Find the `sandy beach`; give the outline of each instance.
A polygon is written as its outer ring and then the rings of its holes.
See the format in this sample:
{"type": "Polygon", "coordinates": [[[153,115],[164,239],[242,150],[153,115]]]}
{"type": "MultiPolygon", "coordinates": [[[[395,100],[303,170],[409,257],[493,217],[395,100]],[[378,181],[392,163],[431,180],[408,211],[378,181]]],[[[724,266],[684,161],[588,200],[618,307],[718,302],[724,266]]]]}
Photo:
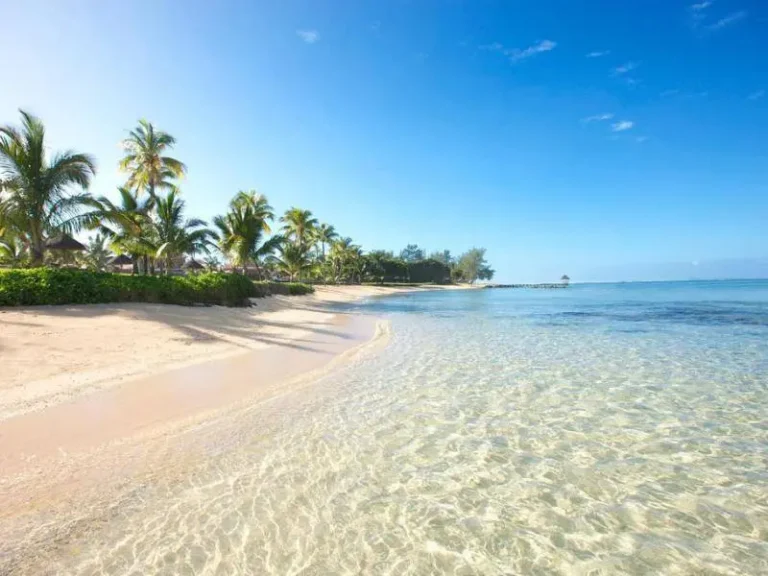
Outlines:
{"type": "Polygon", "coordinates": [[[276,296],[254,300],[253,308],[190,307],[138,304],[38,307],[23,309],[0,309],[0,357],[3,367],[0,377],[0,421],[26,413],[41,410],[77,397],[129,381],[174,369],[272,347],[288,346],[302,339],[308,340],[337,315],[328,304],[396,293],[415,289],[366,286],[318,287],[314,295],[301,297],[276,296]]]}
{"type": "Polygon", "coordinates": [[[45,526],[40,519],[51,514],[61,518],[72,512],[74,504],[108,497],[122,483],[193,461],[195,450],[183,447],[190,433],[197,439],[201,426],[213,429],[240,410],[251,410],[288,394],[311,389],[314,382],[338,365],[387,342],[387,326],[378,319],[341,311],[333,304],[424,289],[363,286],[318,287],[314,295],[297,297],[277,296],[255,300],[252,308],[190,307],[139,304],[44,307],[0,310],[0,357],[3,367],[0,383],[0,531],[10,541],[26,538],[27,527],[45,526]]]}

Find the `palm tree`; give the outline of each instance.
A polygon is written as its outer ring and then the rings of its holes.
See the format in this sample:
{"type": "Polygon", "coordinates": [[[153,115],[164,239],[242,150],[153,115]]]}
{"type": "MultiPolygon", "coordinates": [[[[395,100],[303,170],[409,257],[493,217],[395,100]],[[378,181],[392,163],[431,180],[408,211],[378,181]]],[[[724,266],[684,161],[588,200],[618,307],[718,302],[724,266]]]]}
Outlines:
{"type": "Polygon", "coordinates": [[[291,281],[297,278],[301,279],[302,272],[309,267],[310,263],[307,250],[298,244],[291,242],[283,242],[278,250],[280,256],[273,256],[272,260],[276,265],[279,271],[285,274],[288,274],[291,281]]]}
{"type": "Polygon", "coordinates": [[[56,231],[71,232],[78,230],[87,216],[82,209],[90,205],[91,197],[86,192],[70,193],[71,188],[87,189],[96,171],[94,159],[89,155],[68,151],[53,154],[50,159],[46,153],[44,125],[39,119],[21,109],[22,124],[20,129],[9,125],[0,128],[0,213],[6,229],[16,236],[30,255],[33,267],[43,264],[46,239],[56,231]]]}
{"type": "Polygon", "coordinates": [[[176,142],[175,138],[166,132],[156,130],[151,122],[141,119],[138,125],[122,143],[126,153],[125,157],[120,161],[120,169],[130,174],[126,186],[134,190],[139,194],[146,190],[150,197],[154,198],[158,189],[174,190],[175,186],[170,180],[183,177],[187,170],[185,165],[177,159],[163,155],[166,151],[174,146],[176,142]]]}
{"type": "Polygon", "coordinates": [[[340,236],[337,233],[334,226],[324,223],[316,228],[315,233],[315,241],[321,244],[322,255],[322,259],[325,260],[326,252],[326,245],[329,245],[340,236]]]}
{"type": "Polygon", "coordinates": [[[252,217],[261,220],[261,226],[263,231],[267,233],[272,232],[268,222],[274,220],[274,212],[272,206],[269,205],[267,197],[252,190],[250,191],[241,191],[230,201],[230,209],[241,208],[246,208],[250,210],[252,217]]]}
{"type": "Polygon", "coordinates": [[[362,256],[362,249],[357,245],[353,244],[352,239],[347,237],[338,240],[333,243],[330,250],[329,259],[334,283],[344,279],[349,279],[353,280],[362,276],[362,267],[364,263],[362,256]]]}
{"type": "Polygon", "coordinates": [[[164,197],[158,197],[156,203],[156,219],[154,223],[154,232],[158,246],[155,256],[165,260],[165,273],[169,274],[173,258],[189,253],[193,258],[196,253],[208,254],[217,235],[206,227],[208,223],[199,219],[185,219],[183,214],[185,205],[184,201],[179,198],[177,191],[171,191],[164,197]]]}
{"type": "Polygon", "coordinates": [[[311,246],[314,231],[318,224],[318,220],[314,218],[311,211],[293,207],[286,211],[280,220],[284,223],[283,230],[286,237],[290,239],[299,247],[306,252],[311,246]]]}
{"type": "Polygon", "coordinates": [[[9,233],[4,233],[0,229],[0,263],[9,265],[13,267],[21,265],[25,263],[27,259],[27,254],[24,247],[17,237],[9,233]]]}
{"type": "Polygon", "coordinates": [[[117,189],[120,196],[120,203],[116,204],[106,197],[102,196],[94,201],[94,211],[90,214],[88,228],[97,229],[109,242],[110,248],[118,254],[125,254],[131,256],[133,263],[133,273],[138,272],[139,257],[143,255],[144,273],[148,273],[148,258],[155,253],[156,249],[152,241],[152,221],[149,215],[155,201],[151,198],[140,200],[138,195],[126,188],[122,187],[117,189]]]}
{"type": "Polygon", "coordinates": [[[83,258],[88,268],[98,271],[104,271],[110,262],[112,255],[105,245],[107,238],[100,233],[90,239],[85,256],[83,258]]]}
{"type": "Polygon", "coordinates": [[[268,220],[273,219],[273,212],[265,197],[254,193],[239,192],[230,203],[230,208],[227,214],[215,217],[213,221],[219,232],[219,248],[229,259],[234,267],[240,267],[245,275],[248,263],[254,263],[261,278],[260,260],[273,252],[284,239],[280,236],[275,236],[264,241],[264,234],[270,231],[268,220]]]}

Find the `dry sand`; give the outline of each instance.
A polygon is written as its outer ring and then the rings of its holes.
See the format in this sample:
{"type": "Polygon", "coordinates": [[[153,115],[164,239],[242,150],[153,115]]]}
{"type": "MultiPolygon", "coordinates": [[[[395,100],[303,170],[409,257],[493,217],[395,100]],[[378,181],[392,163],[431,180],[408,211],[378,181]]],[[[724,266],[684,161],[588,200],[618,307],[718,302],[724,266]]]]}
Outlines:
{"type": "Polygon", "coordinates": [[[328,304],[412,290],[369,286],[338,286],[334,287],[318,287],[314,295],[303,297],[279,296],[255,300],[254,308],[193,307],[141,304],[34,307],[23,309],[0,309],[0,421],[18,415],[43,409],[116,384],[182,367],[275,346],[287,346],[299,340],[308,340],[337,315],[328,304]]]}

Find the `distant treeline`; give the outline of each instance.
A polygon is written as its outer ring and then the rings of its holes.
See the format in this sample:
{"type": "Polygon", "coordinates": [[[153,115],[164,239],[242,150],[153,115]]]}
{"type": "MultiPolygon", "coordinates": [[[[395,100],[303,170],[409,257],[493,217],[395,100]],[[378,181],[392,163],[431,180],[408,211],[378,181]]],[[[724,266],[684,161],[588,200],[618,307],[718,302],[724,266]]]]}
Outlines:
{"type": "MultiPolygon", "coordinates": [[[[43,121],[22,110],[20,126],[0,126],[0,265],[12,268],[87,268],[95,272],[131,270],[132,275],[152,276],[196,273],[200,270],[234,272],[264,280],[324,282],[328,283],[383,282],[445,283],[490,280],[494,273],[485,260],[485,248],[473,248],[454,258],[448,250],[427,255],[416,245],[409,245],[398,254],[378,250],[366,252],[350,238],[339,235],[334,226],[319,221],[310,210],[293,207],[278,216],[265,196],[252,190],[235,193],[225,212],[208,221],[188,216],[179,183],[188,170],[182,161],[167,155],[177,142],[174,137],[142,119],[122,142],[124,154],[118,166],[126,176],[125,183],[110,195],[95,197],[87,192],[97,167],[93,156],[76,152],[49,153],[43,121]],[[68,235],[86,230],[92,231],[87,248],[68,235]],[[271,228],[276,220],[280,225],[278,229],[271,228]]],[[[168,282],[162,287],[182,285],[168,282]]]]}

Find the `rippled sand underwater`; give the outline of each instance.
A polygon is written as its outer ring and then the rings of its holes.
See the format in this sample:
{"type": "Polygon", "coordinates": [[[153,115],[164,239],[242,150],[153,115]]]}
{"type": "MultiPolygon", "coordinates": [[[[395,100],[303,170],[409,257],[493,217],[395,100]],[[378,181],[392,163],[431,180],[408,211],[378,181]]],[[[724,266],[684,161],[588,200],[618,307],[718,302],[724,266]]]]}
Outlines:
{"type": "Polygon", "coordinates": [[[483,574],[768,574],[768,320],[762,289],[737,303],[706,291],[681,302],[636,294],[608,298],[609,305],[576,287],[568,296],[495,292],[423,294],[371,303],[367,308],[392,319],[394,334],[387,349],[335,372],[312,388],[267,408],[239,413],[208,436],[209,453],[181,477],[164,477],[125,492],[106,514],[86,510],[98,519],[39,552],[38,560],[55,574],[483,574]]]}

